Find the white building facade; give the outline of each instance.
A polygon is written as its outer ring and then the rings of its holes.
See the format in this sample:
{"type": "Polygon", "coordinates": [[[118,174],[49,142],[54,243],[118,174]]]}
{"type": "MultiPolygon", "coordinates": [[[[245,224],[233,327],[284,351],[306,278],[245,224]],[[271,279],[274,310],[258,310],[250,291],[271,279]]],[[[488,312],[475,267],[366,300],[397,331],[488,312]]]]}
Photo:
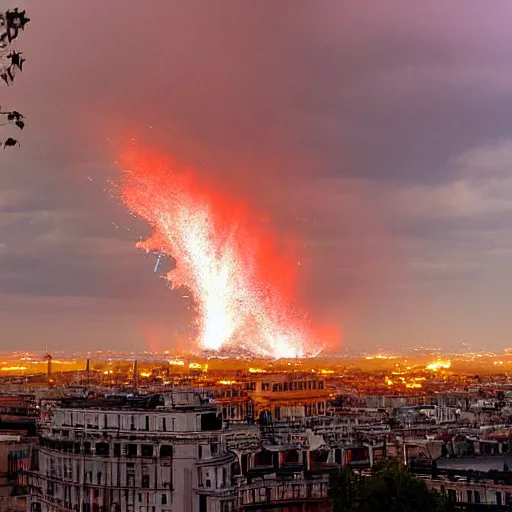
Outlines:
{"type": "Polygon", "coordinates": [[[236,493],[235,478],[239,471],[238,458],[227,450],[222,438],[222,422],[213,405],[201,403],[200,399],[191,392],[180,392],[165,396],[165,403],[152,407],[128,404],[116,407],[109,406],[107,402],[90,402],[87,407],[60,406],[55,409],[52,420],[41,427],[38,468],[30,474],[28,510],[43,512],[69,511],[90,512],[230,512],[235,509],[236,493]]]}

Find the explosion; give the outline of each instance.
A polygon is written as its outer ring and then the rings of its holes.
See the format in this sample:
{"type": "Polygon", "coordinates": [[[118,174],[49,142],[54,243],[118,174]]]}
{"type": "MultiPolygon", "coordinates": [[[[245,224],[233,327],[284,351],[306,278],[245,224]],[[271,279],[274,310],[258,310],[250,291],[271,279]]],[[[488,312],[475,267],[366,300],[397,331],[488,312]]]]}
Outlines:
{"type": "Polygon", "coordinates": [[[324,347],[316,340],[305,313],[292,306],[295,276],[296,260],[284,257],[277,249],[277,239],[258,227],[255,218],[246,206],[200,184],[192,172],[156,156],[142,156],[132,153],[123,164],[128,169],[124,172],[121,187],[122,200],[132,213],[146,220],[152,230],[151,237],[136,244],[139,249],[172,257],[176,262],[176,268],[164,275],[174,289],[185,287],[191,292],[196,306],[196,323],[200,347],[207,350],[242,349],[256,356],[283,358],[314,356],[324,347]]]}

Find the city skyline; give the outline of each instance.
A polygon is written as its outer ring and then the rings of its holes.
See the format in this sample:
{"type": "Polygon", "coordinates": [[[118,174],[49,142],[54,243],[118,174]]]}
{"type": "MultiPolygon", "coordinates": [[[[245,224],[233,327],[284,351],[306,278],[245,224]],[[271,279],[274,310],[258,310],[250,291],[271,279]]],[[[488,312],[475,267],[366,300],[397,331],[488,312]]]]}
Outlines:
{"type": "Polygon", "coordinates": [[[314,318],[331,324],[342,332],[341,349],[360,346],[425,344],[448,348],[465,343],[498,351],[510,345],[511,262],[512,181],[508,169],[512,148],[511,83],[512,34],[508,28],[512,5],[497,2],[491,9],[480,2],[434,2],[424,6],[403,1],[375,2],[360,7],[351,2],[296,3],[293,11],[277,3],[272,9],[255,2],[160,2],[152,9],[141,10],[137,2],[113,0],[107,16],[99,0],[91,0],[87,6],[56,0],[51,9],[21,1],[33,21],[18,43],[28,61],[13,87],[3,87],[2,107],[16,107],[28,118],[20,148],[2,153],[0,197],[0,315],[3,349],[66,349],[163,350],[186,346],[192,314],[182,294],[170,290],[153,272],[155,260],[138,253],[134,244],[148,233],[143,222],[130,216],[118,199],[119,170],[114,162],[126,141],[155,146],[260,211],[277,233],[295,238],[300,248],[299,296],[314,318]]]}

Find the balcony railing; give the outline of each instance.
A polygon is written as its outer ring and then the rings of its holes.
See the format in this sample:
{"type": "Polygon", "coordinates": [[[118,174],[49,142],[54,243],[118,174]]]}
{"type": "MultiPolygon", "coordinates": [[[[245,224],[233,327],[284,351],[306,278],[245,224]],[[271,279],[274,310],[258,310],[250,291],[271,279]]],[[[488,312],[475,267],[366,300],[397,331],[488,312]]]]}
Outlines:
{"type": "Polygon", "coordinates": [[[240,490],[241,502],[241,507],[247,507],[282,502],[299,501],[297,502],[312,501],[323,501],[328,499],[328,475],[322,475],[321,477],[304,480],[284,480],[280,479],[266,480],[242,486],[240,490]]]}

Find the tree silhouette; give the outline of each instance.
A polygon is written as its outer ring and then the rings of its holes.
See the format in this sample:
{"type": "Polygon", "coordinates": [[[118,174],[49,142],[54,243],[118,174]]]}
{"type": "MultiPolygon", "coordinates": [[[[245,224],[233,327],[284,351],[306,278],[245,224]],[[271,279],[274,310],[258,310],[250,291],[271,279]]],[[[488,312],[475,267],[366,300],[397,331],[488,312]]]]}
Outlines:
{"type": "Polygon", "coordinates": [[[372,476],[358,480],[352,471],[346,468],[336,473],[331,476],[329,494],[333,508],[333,512],[346,512],[355,508],[361,512],[448,512],[452,510],[452,504],[442,495],[435,491],[429,490],[425,482],[412,476],[397,459],[389,459],[384,461],[380,461],[375,468],[372,476]]]}
{"type": "MultiPolygon", "coordinates": [[[[31,20],[26,17],[25,11],[20,11],[16,8],[0,14],[0,77],[8,87],[13,83],[17,73],[22,71],[25,60],[22,52],[16,49],[15,42],[19,36],[20,32],[24,30],[26,25],[31,20]]],[[[24,115],[17,111],[4,111],[0,104],[0,126],[12,125],[21,130],[25,127],[24,115]]],[[[3,148],[12,147],[19,145],[18,140],[12,137],[8,137],[0,143],[3,148]]]]}

